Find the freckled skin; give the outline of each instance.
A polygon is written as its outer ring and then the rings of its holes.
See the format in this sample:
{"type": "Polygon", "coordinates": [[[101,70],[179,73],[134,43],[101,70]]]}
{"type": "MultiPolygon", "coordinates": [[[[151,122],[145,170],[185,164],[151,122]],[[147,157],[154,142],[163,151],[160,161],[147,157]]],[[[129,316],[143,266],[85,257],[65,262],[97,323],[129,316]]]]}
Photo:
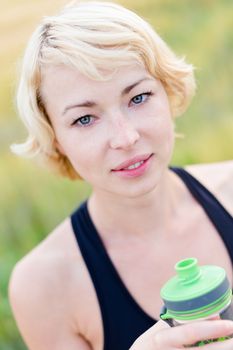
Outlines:
{"type": "Polygon", "coordinates": [[[131,196],[136,196],[152,190],[158,182],[171,157],[174,141],[173,122],[171,116],[168,98],[161,82],[151,77],[143,67],[136,65],[120,68],[111,80],[105,82],[95,81],[90,79],[76,71],[66,67],[51,67],[44,70],[42,82],[42,94],[46,102],[46,108],[55,131],[60,150],[68,157],[78,173],[98,191],[113,194],[131,196]],[[142,181],[123,180],[116,176],[111,170],[126,160],[145,153],[152,153],[156,155],[148,172],[142,181]],[[87,100],[95,101],[97,105],[93,107],[82,107],[70,109],[62,116],[63,111],[67,106],[80,103],[87,100]],[[143,78],[149,78],[135,87],[128,93],[122,96],[122,90],[143,78]],[[81,121],[85,123],[89,121],[87,115],[93,116],[90,125],[81,126],[80,122],[72,125],[77,118],[84,117],[81,121]],[[149,91],[153,94],[149,96],[144,95],[142,99],[139,95],[149,91]]]}

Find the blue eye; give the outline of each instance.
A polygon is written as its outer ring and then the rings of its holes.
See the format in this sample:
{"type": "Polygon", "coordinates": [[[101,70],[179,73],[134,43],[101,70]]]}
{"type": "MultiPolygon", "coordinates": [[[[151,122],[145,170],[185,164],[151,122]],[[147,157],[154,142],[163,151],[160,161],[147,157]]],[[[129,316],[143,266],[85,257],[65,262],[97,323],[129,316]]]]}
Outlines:
{"type": "Polygon", "coordinates": [[[84,116],[78,119],[78,122],[82,125],[86,125],[90,123],[91,117],[89,115],[85,115],[87,116],[84,116]]]}
{"type": "Polygon", "coordinates": [[[92,123],[93,117],[89,115],[86,115],[81,117],[77,119],[76,119],[72,122],[72,126],[76,124],[77,124],[82,127],[84,127],[90,125],[92,123]]]}
{"type": "Polygon", "coordinates": [[[147,92],[145,93],[144,93],[137,95],[133,98],[132,97],[132,102],[135,104],[139,104],[144,103],[147,98],[151,95],[153,94],[151,92],[147,92]]]}

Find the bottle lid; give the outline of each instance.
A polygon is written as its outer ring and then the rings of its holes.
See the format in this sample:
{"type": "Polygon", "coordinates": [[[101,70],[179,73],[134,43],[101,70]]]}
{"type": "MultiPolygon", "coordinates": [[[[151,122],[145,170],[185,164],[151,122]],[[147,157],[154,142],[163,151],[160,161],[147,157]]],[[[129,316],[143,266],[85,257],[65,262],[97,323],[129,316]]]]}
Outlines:
{"type": "Polygon", "coordinates": [[[211,265],[199,266],[196,258],[190,258],[179,261],[175,266],[175,268],[177,275],[169,280],[161,289],[161,296],[164,302],[167,312],[168,317],[179,319],[185,319],[189,315],[193,313],[198,313],[198,318],[203,317],[215,310],[223,307],[227,303],[231,297],[231,292],[229,282],[224,269],[218,266],[211,265]]]}

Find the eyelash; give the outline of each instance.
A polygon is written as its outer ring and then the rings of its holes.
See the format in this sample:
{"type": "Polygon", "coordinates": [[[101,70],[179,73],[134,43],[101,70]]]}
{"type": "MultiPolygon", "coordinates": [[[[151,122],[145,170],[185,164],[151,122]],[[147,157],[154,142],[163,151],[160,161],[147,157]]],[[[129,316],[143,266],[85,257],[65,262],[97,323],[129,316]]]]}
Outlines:
{"type": "MultiPolygon", "coordinates": [[[[146,91],[148,92],[144,92],[133,97],[131,100],[132,101],[136,98],[142,96],[147,96],[146,100],[143,100],[145,101],[139,103],[135,103],[136,106],[139,105],[143,104],[153,95],[152,91],[146,91]]],[[[77,124],[81,127],[87,127],[92,124],[89,123],[85,125],[86,124],[79,124],[77,123],[81,121],[80,120],[87,117],[92,118],[93,118],[93,116],[86,114],[88,115],[81,116],[80,118],[74,119],[71,125],[72,126],[73,126],[77,124]]]]}
{"type": "Polygon", "coordinates": [[[74,126],[78,124],[78,125],[78,126],[82,127],[86,127],[90,125],[91,124],[84,125],[86,124],[79,124],[77,123],[82,119],[88,117],[93,118],[92,116],[87,114],[88,115],[81,116],[80,118],[74,119],[71,125],[72,126],[74,126]]]}
{"type": "MultiPolygon", "coordinates": [[[[149,92],[144,92],[135,96],[131,99],[131,101],[136,98],[140,96],[146,95],[147,96],[146,100],[141,103],[139,103],[139,105],[145,103],[148,99],[151,95],[152,97],[152,91],[147,91],[149,92]]],[[[134,104],[137,105],[137,103],[134,104]]]]}

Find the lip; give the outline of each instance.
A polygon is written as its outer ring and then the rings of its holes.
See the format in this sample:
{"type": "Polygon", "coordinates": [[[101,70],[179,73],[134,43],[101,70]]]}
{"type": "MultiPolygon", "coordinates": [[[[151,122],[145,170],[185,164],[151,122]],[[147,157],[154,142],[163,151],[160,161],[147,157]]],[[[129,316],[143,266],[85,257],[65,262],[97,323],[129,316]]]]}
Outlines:
{"type": "Polygon", "coordinates": [[[154,153],[149,153],[151,154],[145,154],[137,156],[118,165],[116,168],[112,169],[112,171],[117,171],[127,168],[132,165],[138,162],[145,161],[149,159],[153,154],[154,153]]]}

